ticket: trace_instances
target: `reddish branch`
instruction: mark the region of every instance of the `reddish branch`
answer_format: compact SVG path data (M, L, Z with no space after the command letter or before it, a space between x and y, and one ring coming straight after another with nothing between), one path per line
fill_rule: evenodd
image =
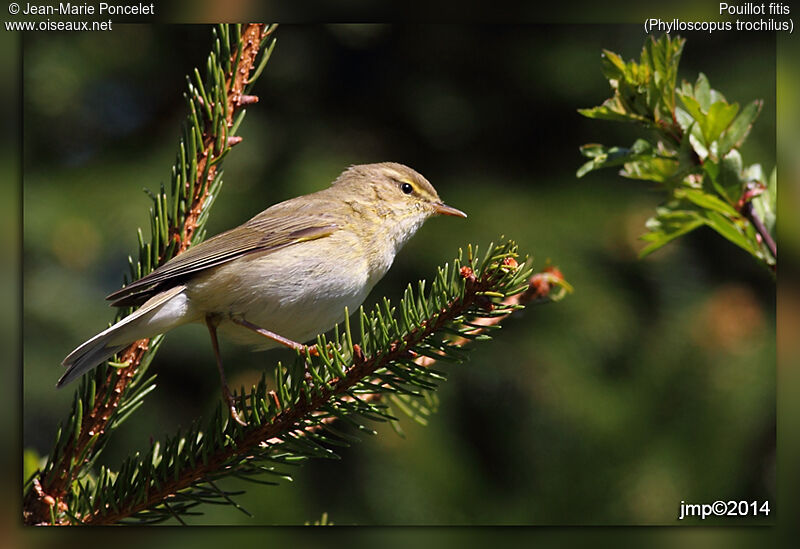
M529 303L548 299L552 286L563 281L563 275L557 267L546 267L543 272L534 274L528 281L528 289L524 292L510 296L502 301L503 306L523 306ZM501 323L508 315L488 317L480 317L471 322L474 325L479 325L483 328L476 328L468 334L474 336L485 331L485 328ZM437 360L429 356L420 356L415 362L421 366L429 367ZM460 337L451 344L460 347L470 342L468 338ZM517 266L517 261L510 257L505 259L506 265Z
M209 456L205 463L198 463L196 467L182 470L178 479L170 479L152 486L142 501L118 502L119 511L97 510L82 519L85 524L109 525L166 501L176 493L206 479L211 475L227 466L233 458L250 455L260 445L279 441L281 436L293 431L313 431L319 429L318 424L302 427L303 421L317 413L334 398L340 398L365 378L391 362L412 357L410 348L443 328L445 324L462 315L475 305L485 310L492 310L494 304L480 293L493 289L496 282L495 273L488 273L479 279L466 267L461 270L461 276L467 281L464 297L452 302L422 323L420 328L409 333L403 339L390 344L388 353L374 357L366 358L358 346L354 346L353 362L342 377L333 379L310 399L301 399L292 406L281 410L277 395L271 393L279 413L268 422L246 429L243 437L234 445L224 448ZM503 305L520 305L534 301L547 299L552 284L563 279L557 269L549 269L530 278L528 290L504 300ZM487 318L481 316L476 322L485 326L500 323L507 315ZM421 358L416 361L426 367L436 361L430 357ZM503 263L513 268L517 267L515 259L509 257ZM459 346L464 345L468 340L464 338L454 343ZM378 395L367 395L365 400L377 400ZM479 333L483 329L477 328L474 333Z
M56 505L59 510L65 509L71 485L82 464L72 461L88 459L92 449L104 435L106 427L120 403L122 395L134 376L149 346L149 339L143 339L133 343L120 354L120 361L129 365L119 369L109 368L105 382L97 387L94 407L83 415L79 436L66 446L56 465L46 477L35 480L35 489L29 491L24 502L23 515L26 524L49 524L51 519L51 508ZM257 97L242 95L262 42L274 29L263 24L248 24L242 33L243 47L232 54L231 62L232 72L226 76L227 101L225 108L225 117L228 129L232 127L236 111L244 105L257 101ZM197 154L197 181L193 182L195 190L190 208L180 229L172 229L171 237L179 243L176 254L182 253L189 247L192 236L197 227L199 216L207 199L209 186L216 176L217 164L210 164L206 173L206 165L223 152L215 150L217 138L208 119L204 130L203 151ZM159 264L170 259L162 255ZM234 136L227 143L238 142ZM186 181L187 190L190 184Z
M752 223L757 233L760 240L765 243L773 258L777 261L777 245L765 225L756 212L753 205L752 200L761 194L766 190L766 186L762 183L758 181L751 181L747 183L740 199L734 207L747 219ZM771 267L774 272L776 268L775 263Z
M243 95L244 89L248 82L249 75L253 68L262 41L274 30L275 26L268 28L262 24L250 24L245 29L242 35L243 47L237 60L235 51L231 60L233 72L227 75L226 82L227 98L225 108L225 116L228 128L232 128L235 112L242 107L259 101L256 96ZM183 227L173 232L172 238L179 242L178 253L185 251L189 246L208 193L208 189L217 172L217 164L211 164L208 169L205 181L195 181L195 195ZM208 131L204 132L203 151L197 158L197 174L200 179L206 171L206 164L223 151L215 151L217 136ZM242 138L230 137L223 146L237 144ZM187 180L185 184L188 191L190 184ZM206 124L210 125L211 121L207 119ZM208 126L206 130L214 130Z

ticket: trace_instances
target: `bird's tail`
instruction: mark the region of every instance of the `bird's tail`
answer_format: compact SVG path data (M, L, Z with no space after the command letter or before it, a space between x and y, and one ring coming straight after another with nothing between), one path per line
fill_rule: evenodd
M134 341L159 334L185 321L186 298L182 293L186 286L179 285L158 294L146 302L136 311L79 346L61 362L68 369L58 381L56 386L60 388L81 376L84 373L105 361Z

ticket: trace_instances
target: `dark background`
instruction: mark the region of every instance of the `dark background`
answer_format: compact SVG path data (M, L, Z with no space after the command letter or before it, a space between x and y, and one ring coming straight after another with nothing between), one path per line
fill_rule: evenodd
M710 231L700 230L645 259L636 259L645 222L662 197L650 183L624 180L611 170L576 180L581 143L630 144L640 132L636 127L585 119L575 109L601 103L610 93L599 67L602 47L637 59L645 38L639 26L281 25L273 58L255 88L262 101L249 109L241 130L244 140L226 160L223 190L208 225L210 235L235 226L274 202L323 188L348 164L392 160L414 166L434 184L445 201L470 213L468 220L434 219L411 241L367 303L385 295L397 298L407 283L427 276L469 242L485 245L502 234L515 239L540 268L551 259L577 290L560 304L533 308L507 321L494 342L477 346L469 363L449 369L450 379L440 390L441 408L425 429L405 420L406 439L379 425L380 434L341 452L342 461L313 462L296 471L294 483L272 489L253 485L239 501L257 517L252 520L229 508L207 507L202 523L301 524L326 512L339 524L675 524L680 502L701 503L722 499L764 500L774 495L775 409L775 296L773 279L754 260ZM60 420L66 416L74 389L54 390L63 355L105 326L113 315L102 298L118 287L150 202L141 189L167 182L184 113L184 75L205 62L210 43L209 26L118 26L110 33L28 35L23 43L24 247L24 366L23 445L45 455ZM212 409L220 396L206 329L197 325L171 332L153 364L159 384L142 409L119 430L101 459L110 466ZM775 42L767 33L688 33L679 77L694 80L700 70L732 101L765 100L765 108L742 152L745 164L760 162L769 173L775 165ZM257 353L222 343L231 385L248 384L287 352Z

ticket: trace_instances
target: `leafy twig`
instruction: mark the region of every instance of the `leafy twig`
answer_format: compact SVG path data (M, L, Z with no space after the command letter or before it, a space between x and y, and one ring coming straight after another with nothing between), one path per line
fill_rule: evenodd
M774 271L778 253L774 240L776 199L774 170L768 182L759 164L744 168L739 151L762 107L762 100L753 101L740 110L739 103L729 103L720 92L711 88L706 76L701 73L694 84L685 81L676 88L677 71L685 40L665 35L657 41L654 37L645 43L639 62L626 62L616 53L603 50L603 71L613 91L613 96L597 107L578 110L583 115L590 118L637 123L650 130L647 138L637 139L631 147L606 147L595 143L581 146L581 153L589 159L577 172L578 178L599 168L622 166L621 176L655 182L668 193L668 200L657 209L657 215L646 222L648 231L642 238L648 242L639 255L644 256L700 226L707 226L749 253ZM754 180L759 182L761 192L753 193L747 184Z

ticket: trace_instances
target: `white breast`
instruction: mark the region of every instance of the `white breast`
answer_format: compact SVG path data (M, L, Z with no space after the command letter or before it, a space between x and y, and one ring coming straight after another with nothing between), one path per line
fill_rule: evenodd
M319 246L321 240L300 243L268 254L254 254L220 266L196 277L187 288L187 293L194 309L213 314L240 316L261 327L298 342L306 342L344 319L345 306L351 313L361 305L374 284L368 272L369 268L365 255L354 248L358 243L353 236L342 231L331 236L321 251ZM276 346L270 340L232 323L223 321L219 328L234 341L266 348Z
M427 215L421 214L399 220L386 218L371 234L358 236L347 230L338 230L329 237L295 244L273 252L246 256L198 274L187 285L186 293L195 318L203 318L208 314L219 315L223 320L218 329L234 341L266 348L277 346L274 342L247 329L225 320L231 316L242 317L254 324L297 342L305 343L344 320L345 307L351 313L355 312L375 285L389 270L397 252L422 224Z

